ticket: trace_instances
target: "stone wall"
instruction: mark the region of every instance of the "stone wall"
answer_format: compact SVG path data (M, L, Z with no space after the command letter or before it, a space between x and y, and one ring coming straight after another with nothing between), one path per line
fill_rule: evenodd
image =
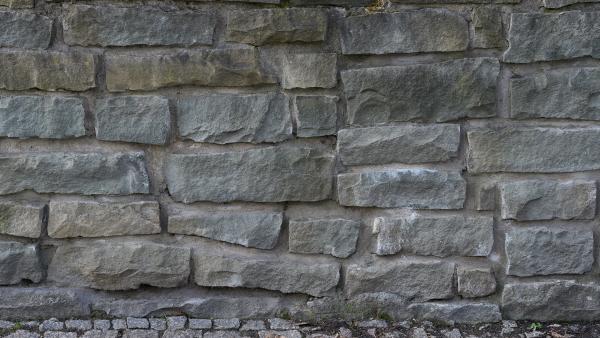
M597 195L600 157L600 0L367 0L105 1L0 0L0 176L0 319L83 318L94 316L150 316L177 312L198 318L292 317L301 319L391 317L476 323L512 319L553 320L600 320Z

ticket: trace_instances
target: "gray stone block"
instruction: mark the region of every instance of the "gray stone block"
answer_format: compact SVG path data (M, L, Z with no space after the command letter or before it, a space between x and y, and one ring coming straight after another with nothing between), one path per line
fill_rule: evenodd
M499 306L495 304L487 303L478 303L471 302L467 303L423 303L410 305L409 309L418 320L427 320L446 323L469 324L474 324L496 322L500 322L502 318Z
M360 222L344 219L310 219L306 220L290 220L289 225L289 251L295 253L329 254L335 257L346 258L355 252L360 229Z
M305 88L332 88L336 86L337 82L337 55L332 53L304 53L300 54L295 54L285 55L283 63L281 84L284 89Z
M488 267L477 267L459 266L457 269L457 274L458 294L465 298L469 298L484 297L493 294L496 290L496 280L492 269Z
M32 282L37 283L41 281L43 276L43 269L40 261L38 249L35 244L25 244L9 241L0 241L0 285L18 284L23 280L28 280Z
M568 6L573 4L584 3L592 3L599 2L599 0L544 0L544 7L553 9Z
M12 320L23 320L23 318L36 319L47 319L50 314L58 318L81 317L86 317L90 315L90 300L84 296L80 290L64 288L26 287L4 287L0 289L0 318Z
M472 17L473 35L472 47L477 48L504 48L506 44L506 40L504 36L504 32L502 20L502 12L499 7L485 6L480 6L473 9Z
M12 47L30 49L46 49L50 44L53 20L48 17L20 11L0 11L0 47Z
M0 200L0 234L32 238L37 238L41 235L45 204L41 202L29 201L22 201Z
M296 120L296 133L298 137L314 137L332 135L336 135L337 115L337 104L338 98L334 96L300 95L295 95L293 102L293 113Z

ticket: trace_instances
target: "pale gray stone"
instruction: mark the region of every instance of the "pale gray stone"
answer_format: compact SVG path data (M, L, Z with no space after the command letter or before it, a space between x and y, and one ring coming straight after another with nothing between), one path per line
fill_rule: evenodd
M127 329L127 324L126 320L122 319L113 319L112 322L113 329L117 330L126 329Z
M421 163L446 161L457 156L460 140L460 126L453 124L443 124L439 125L412 125L343 129L338 132L337 145L341 161L347 165L384 164L397 162L404 163Z
M86 132L84 125L85 113L82 99L74 97L44 96L2 96L0 99L0 136L16 138L30 138L34 137L56 139L70 138L84 136Z
M40 261L38 249L35 244L24 244L16 242L4 241L0 241L0 285L18 284L23 280L28 280L32 282L37 283L41 281L43 276L43 269Z
M364 7L374 3L370 0L291 0L290 3L293 6L305 6L328 5L335 6L354 7ZM3 0L6 1L8 0Z
M5 336L5 338L40 338L41 336L37 333L25 330L16 330L16 331Z
M469 148L467 156L467 167L469 172L474 173L509 172L566 172L583 171L600 169L600 148L596 146L596 140L600 135L600 128L591 127L585 128L503 127L505 128L475 130L467 132ZM585 151L572 151L575 149L585 149Z
M77 338L77 333L73 332L52 331L51 331L48 331L44 333L44 338Z
M159 337L159 333L160 332L151 330L143 329L136 329L132 330L125 330L122 335L122 338L157 338Z
M307 220L290 220L289 225L289 251L295 253L329 254L335 257L346 258L355 252L360 229L360 222L352 220L342 219L309 219Z
M189 328L192 329L211 329L212 327L212 320L208 319L198 319L190 318L189 321Z
M247 211L249 212L229 211L191 210L168 215L168 229L169 233L199 236L221 241L237 244L247 247L252 247L262 249L273 249L277 243L283 220L283 213L277 212Z
M556 118L592 120L600 120L600 67L584 67L580 68L556 69L512 79L510 81L510 93L511 117L520 119L539 118Z
M75 317L88 317L90 313L89 299L83 297L79 290L64 288L24 287L4 287L0 289L0 318L11 320L36 319L46 319L51 315L62 318Z
M481 211L488 211L495 210L496 196L497 187L495 183L490 183L486 184L483 184L477 187L475 192L476 198L476 210Z
M66 13L63 18L63 34L66 43L70 45L93 46L163 45L179 45L188 46L200 44L209 46L213 41L213 34L216 23L216 16L211 13L194 11L166 11L152 7L137 6L127 8L110 5L94 6L72 4L66 7Z
M110 320L109 320L98 319L93 321L94 329L104 331L110 330L111 326Z
M474 7L472 15L473 35L472 47L477 48L504 48L506 43L502 21L502 11L497 7L485 6Z
M243 338L246 336L242 336L239 332L235 331L210 331L212 332L207 332L203 334L203 338Z
M590 56L596 58L600 58L600 26L596 23L600 22L600 11L583 12L578 10L558 13L512 13L510 27L508 35L509 47L504 54L503 58L506 63L525 63L539 61L545 61L569 59Z
M45 204L41 202L31 201L22 201L0 200L0 234L3 234L22 237L37 238L41 235Z
M65 326L67 330L73 330L82 331L91 330L92 328L92 321L90 320L66 320L65 322Z
M165 319L161 318L150 318L148 319L150 326L151 329L161 331L166 330L167 326L167 323Z
M386 321L384 320L365 320L367 321L362 321L358 322L358 327L367 328L387 328L388 326Z
M155 201L140 200L136 201L113 198L108 199L80 198L76 199L54 198L49 203L48 236L55 238L84 237L99 237L125 235L156 234L161 232L159 216L159 204Z
M173 330L169 329L170 330L167 330L163 333L162 338L202 338L203 335L201 330L185 330L181 329L177 330Z
M55 318L50 318L52 319L45 320L40 324L39 329L39 330L43 332L46 331L56 331L63 330L65 326L64 327L64 323Z
M191 139L197 142L205 142L223 144L241 142L259 143L264 142L280 142L292 137L292 124L287 95L279 93L259 94L237 94L217 94L198 96L187 96L179 99L177 105L177 121L180 137L187 139Z
M117 338L119 332L115 330L89 330L91 331L87 331L80 337L85 338Z
M51 91L61 90L78 91L84 91L95 87L95 64L94 55L87 53L51 51L4 51L0 52L0 89L14 90L37 89Z
M436 52L461 51L467 49L469 37L467 20L457 13L442 9L422 9L390 13L375 13L358 16L350 16L345 18L342 33L342 50L344 54L378 54L401 53Z
M264 321L260 320L246 320L242 326L241 325L240 331L252 331L265 330L266 328Z
M87 195L106 194L116 194L149 193L149 178L144 164L144 152L116 153L106 154L98 153L49 152L47 153L7 153L0 155L0 172L4 173L0 177L0 194L10 194L26 190L32 190L39 193L74 193Z
M334 157L332 153L321 148L300 146L281 146L221 153L189 154L173 154L169 156L166 169L166 180L170 194L177 201L188 203L199 201L225 202L238 200L245 201L268 202L297 201L317 201L329 198L332 192Z
M487 256L491 253L493 246L493 216L460 216L456 215L432 216L410 215L410 216L397 218L379 217L374 220L374 230L377 234L377 239L375 253L379 255L391 255L400 252L421 255L428 255L441 257L454 256Z
M295 95L293 102L293 113L296 120L296 133L298 137L312 137L332 135L336 134L337 116L337 104L338 98L334 96L302 95Z
M214 329L238 329L240 326L240 320L236 318L231 318L233 319L214 319L213 322Z
M114 242L103 240L98 240L91 242L65 244L58 247L48 268L48 279L60 285L65 285L107 290L119 290L136 289L142 284L160 287L176 287L186 283L190 272L190 249L179 246L174 246L138 241Z
M127 327L130 329L145 329L149 328L149 323L148 319L144 318L128 317L126 319L127 323Z
M259 331L258 333L258 337L261 338L271 338L275 337L280 338L278 337L293 338L302 338L302 334L299 331L295 330L280 331L270 330L267 330L263 331Z
M498 60L491 58L473 58L448 61L439 63L357 69L342 71L341 76L347 100L347 123L354 125L369 125L405 121L442 122L466 118L481 118L496 116L496 86L499 69Z
M282 75L281 84L284 89L305 88L332 88L336 86L337 82L337 55L332 53L303 53L301 54L291 54L285 56L282 68Z
M597 190L595 181L576 180L567 181L545 180L520 180L500 184L501 208L502 219L512 219L520 221L537 220L547 220L556 218L565 220L578 219L593 219L595 215Z
M232 287L259 288L279 291L285 293L303 293L315 296L321 295L333 289L338 283L340 275L340 267L338 263L310 263L269 256L242 256L224 253L195 251L192 256L195 269L194 278L195 283L201 286L216 287Z
M119 96L96 100L95 113L95 120L96 136L99 140L116 141L161 145L167 142L169 135L171 122L168 101L166 98L158 96Z
M490 303L475 303L471 302L465 303L422 303L409 305L409 308L418 320L430 320L438 322L465 324L474 324L496 322L500 322L502 318L498 305Z
M7 329L11 329L16 325L13 322L4 320L0 320L0 329L4 330Z
M490 267L477 267L459 266L457 269L457 274L458 294L466 298L484 297L495 293L496 289L496 280L493 272Z
M445 171L426 169L392 169L385 171L340 174L337 178L339 204L346 206L377 207L388 208L407 207L419 209L461 209L464 204L466 189L466 184L459 171Z
M553 9L555 8L559 8L574 4L583 3L591 3L600 2L600 0L544 0L544 7Z
M225 34L226 41L234 41L258 46L273 43L306 42L324 41L327 28L327 18L326 11L318 8L275 8L273 9L249 9L232 11L228 12Z
M110 53L106 55L106 79L108 90L114 92L120 92L130 90L154 90L159 88L188 85L203 86L223 86L234 87L276 83L275 78L266 74L260 65L259 54L255 48L230 48L228 49L192 50L159 54L147 52L135 54L127 53ZM2 65L2 59L0 54L0 65ZM0 81L3 75L0 71Z
M372 293L383 292L390 293L416 300L427 300L452 298L454 294L453 287L455 264L436 260L416 260L406 259L384 260L379 259L369 264L350 264L347 268L345 282L345 292L349 295L356 295L364 293Z
M544 227L535 227L531 228L513 228L507 232L505 241L507 261L506 266L507 274L522 277L527 276L561 274L582 274L591 270L594 260L594 240L592 231L576 230L557 230Z
M187 317L183 316L169 316L167 317L166 317L168 328L171 330L175 330L184 329L187 322Z
M39 48L44 49L48 48L51 39L52 25L52 19L48 17L20 11L0 11L0 47L12 47L30 49L34 49Z

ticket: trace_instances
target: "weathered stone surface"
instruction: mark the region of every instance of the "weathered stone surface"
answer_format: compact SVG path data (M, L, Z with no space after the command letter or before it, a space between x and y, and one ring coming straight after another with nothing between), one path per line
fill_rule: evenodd
M285 293L303 293L315 296L319 296L333 289L338 283L340 275L340 266L336 263L318 263L314 262L308 263L286 259L276 256L254 257L231 255L213 252L201 252L195 250L193 254L194 272L194 282L200 286L219 287L232 287L259 288L279 291Z
M188 85L201 86L227 86L234 87L273 83L275 79L265 74L260 65L258 52L253 48L229 49L193 50L164 54L153 54L149 53L137 54L115 54L111 53L106 55L106 80L109 91L119 92L129 90L153 90L158 88Z
M262 249L273 249L277 243L283 220L283 214L280 212L273 212L251 211L246 212L232 211L188 210L168 215L168 229L169 233L199 236L230 243L238 244L247 247L252 247Z
M41 237L42 224L44 213L45 203L37 202L1 200L0 203L0 234L3 234L22 237L35 238Z
M216 16L206 12L188 11L166 11L156 8L139 6L126 8L111 5L93 6L72 4L68 6L63 21L63 29L65 42L70 45L95 46L162 45L182 45L187 46L200 44L209 46L213 41L213 34L216 23Z
M293 6L305 6L328 5L335 6L354 7L363 7L368 5L373 2L370 0L291 0L290 3Z
M45 49L49 46L51 37L52 27L52 19L48 17L17 11L0 11L0 47L13 47L30 49L39 48Z
M48 318L49 314L57 318L86 317L90 315L89 299L85 298L78 290L62 288L42 288L20 287L4 287L0 289L0 318L11 320L36 319L43 319Z
M536 220L545 220L557 218L565 220L576 219L593 219L595 215L597 190L595 181L574 180L570 181L540 180L509 181L500 185L501 206L501 214L503 219L513 219L521 221Z
M104 240L99 240L92 242L85 242L59 245L48 268L48 279L60 285L65 285L107 290L123 290L139 288L141 284L159 287L176 287L186 283L190 272L190 249L179 246L171 246L149 242L132 241L122 242L111 242Z
M172 154L167 162L166 179L169 191L175 200L187 203L198 201L226 202L235 200L265 202L300 201L315 201L327 199L331 194L332 189L334 158L332 154L324 149L292 146L279 146L241 151L209 154Z
M415 317L419 320L427 320L447 323L470 324L497 322L502 321L502 316L498 305L489 303L470 303L423 303L410 305L409 308Z
M373 293L382 292L391 293L416 300L426 300L451 298L454 294L453 287L453 280L455 267L454 263L444 262L436 260L408 260L377 260L369 264L352 264L347 267L345 282L345 290L348 295L355 295L365 293Z
M411 125L345 129L339 130L337 140L338 152L343 163L347 165L376 164L382 164L398 162L405 163L417 163L445 161L457 156L460 140L460 126L452 124L442 124L438 125Z
M83 198L75 199L55 198L50 201L49 207L48 236L55 238L84 237L99 237L125 235L154 234L160 233L159 206L156 201L136 201L112 198L113 199L103 199Z
M600 315L600 286L596 283L582 283L574 281L556 281L521 283L510 283L504 286L502 297L502 309L506 318L517 320L532 320L581 321L596 320Z
M376 54L461 51L467 49L469 37L467 21L457 13L442 9L423 9L421 10L407 11L391 13L379 13L357 16L350 16L345 18L342 33L342 50L344 54Z
M473 8L472 23L474 32L472 44L472 47L477 48L504 48L506 41L503 34L502 13L500 9L496 7L486 6L482 6Z
M457 269L457 274L458 294L466 298L484 297L493 294L496 290L496 280L493 272L490 267L477 267L459 266Z
M50 152L52 153L10 153L0 155L0 194L9 194L27 190L33 190L39 193L74 193L87 195L149 193L149 183L144 161L144 154L140 152L104 154L97 153Z
M475 118L492 117L496 115L496 84L500 66L496 59L488 58L474 58L449 61L440 63L358 69L342 71L341 76L347 100L347 123L355 125L370 125L403 121L444 122L468 117Z
M441 257L454 256L486 256L490 254L493 246L493 216L474 216L470 217L460 216L426 216L412 215L407 217L397 218L379 217L374 220L374 230L377 234L375 253L379 255L389 255L401 252L419 255L429 255Z
M340 174L337 178L338 198L340 204L346 206L379 207L385 208L406 207L421 209L461 209L464 203L466 191L466 184L459 171L444 171L425 169L398 169L395 170Z
M596 146L596 140L600 135L600 128L547 128L503 127L505 128L475 130L467 132L469 148L467 156L467 167L469 172L475 173L498 172L567 172L595 170L600 168L600 148ZM585 151L573 151L573 149L585 149Z
M0 99L0 136L20 138L29 138L33 137L58 139L84 136L86 131L84 125L85 113L82 99L74 97L42 96L2 96Z
M481 185L477 187L475 193L476 197L476 210L481 211L488 211L495 210L496 196L497 188L495 183L487 183Z
M544 0L544 6L547 8L559 8L574 4L581 3L592 3L599 2L599 0Z
M520 119L537 118L554 118L600 120L600 67L587 67L585 68L555 69L519 78L510 79L511 103L511 117Z
M95 87L95 62L92 54L75 52L43 51L1 51L0 56L0 88L10 90L36 89L54 91L61 89L73 91L84 91Z
M305 88L332 88L336 86L337 82L337 55L332 53L304 53L302 54L293 54L287 55L284 59L282 69L281 84L284 89Z
M28 280L35 283L40 282L43 276L43 270L39 258L39 254L36 245L30 244L24 244L16 242L0 241L0 285L18 284L23 280Z
M527 276L561 274L582 274L591 270L594 259L593 253L594 245L593 235L592 231L574 230L557 230L544 227L536 227L532 228L514 228L507 232L505 241L507 260L506 270L508 275L521 276Z
M293 113L296 120L297 137L313 137L331 135L336 134L337 116L337 104L338 98L334 96L300 95L296 95L293 101Z
M277 93L268 94L221 94L197 96L188 96L179 99L177 105L177 117L179 133L181 137L199 142L207 142L223 144L227 143L246 142L256 143L265 142L279 142L292 137L292 124L287 95Z
M355 252L360 228L360 222L344 219L312 219L308 220L290 220L289 225L289 251L296 253L317 253L328 254L336 257L345 258L350 256Z
M504 62L515 63L525 63L539 61L544 61L568 59L589 56L596 58L600 58L600 26L596 23L600 22L600 11L583 12L578 10L558 13L511 13L511 23L508 35L509 47L503 56Z
M5 6L10 8L19 9L29 8L33 8L34 4L34 0L0 0L0 6Z
M225 35L225 40L245 43L258 46L271 43L304 42L324 41L327 28L327 16L324 10L316 8L278 8L274 9L268 9L242 10L232 11L228 13Z
M170 127L170 113L167 99L159 96L119 96L100 99L96 101L95 116L96 137L101 140L130 142L161 145L166 143L169 135Z

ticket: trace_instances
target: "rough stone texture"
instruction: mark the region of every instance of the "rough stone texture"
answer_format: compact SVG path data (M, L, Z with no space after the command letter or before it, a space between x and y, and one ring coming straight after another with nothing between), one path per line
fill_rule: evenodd
M279 146L233 152L206 154L175 154L170 156L166 171L166 179L169 191L175 200L184 202L205 201L224 202L237 200L263 202L300 201L317 201L329 198L332 190L334 156L327 151L317 148L289 146Z
M84 124L85 114L83 102L80 98L72 97L46 96L4 96L0 98L0 136L19 138L29 138L33 137L59 139L84 136L86 132Z
M163 45L182 45L187 46L200 44L209 46L213 41L213 34L216 23L216 17L210 13L185 11L164 11L157 8L139 6L128 8L109 5L98 6L78 5L69 5L63 20L63 29L65 42L70 45L93 46Z
M222 94L184 97L179 99L177 105L177 121L180 136L198 142L204 142L224 144L228 143L245 142L257 143L266 142L280 142L292 137L292 124L287 95L276 93L269 94L251 94L247 95L233 94Z
M523 63L539 61L561 60L589 56L596 58L600 57L600 49L598 43L600 36L600 27L597 23L600 19L600 11L585 12L579 11L571 11L559 13L511 13L511 21L508 35L509 47L503 56L504 62L515 63Z
M3 6L16 9L33 8L34 2L34 0L0 0L0 6Z
M301 54L293 54L285 56L282 68L282 75L281 84L284 89L305 88L332 88L336 86L337 82L337 74L336 70L337 64L337 55L332 53L305 53Z
M461 209L464 203L466 190L466 184L459 171L445 171L426 169L399 169L395 170L340 174L337 178L339 204L346 206L377 207L387 208L406 207L418 209Z
M296 253L328 254L336 257L345 258L351 255L355 252L361 223L353 220L339 219L311 219L309 220L290 220L289 225L289 251Z
M17 11L0 11L0 47L12 47L30 49L47 49L50 43L52 28L52 19L48 17Z
M84 317L90 315L89 300L82 297L79 291L74 289L58 288L9 287L4 287L0 289L0 318L11 320L23 320L23 318L34 319L48 318L49 314L53 316L61 318L76 317Z
M457 269L457 274L458 294L465 298L469 298L484 297L493 294L496 290L496 280L493 272L490 267L479 267L459 266Z
M503 219L512 219L520 221L558 219L568 220L573 219L593 219L595 215L597 190L595 181L574 180L570 181L542 180L528 180L507 182L500 185L501 213Z
M502 318L498 305L487 303L423 303L410 305L409 308L417 319L424 320L428 320L448 323L471 324L495 322L500 322Z
M98 237L128 235L155 234L160 233L159 206L156 201L136 201L116 199L90 199L51 199L49 206L48 235L54 238L85 237Z
M256 49L252 48L228 49L194 50L158 54L146 53L135 54L111 53L106 55L106 80L109 91L118 92L129 90L152 90L164 87L191 85L200 86L222 86L233 87L275 83L274 79L266 74L261 67ZM1 85L2 74L0 71L0 87ZM0 53L0 65L2 65L2 59Z
M240 327L240 320L236 318L231 318L233 319L217 319L213 320L213 324L215 329L236 329Z
M496 115L496 83L499 72L499 62L494 58L475 58L449 61L439 63L357 69L342 71L341 76L347 100L347 123L355 125L369 125L394 122L409 121L440 122L450 121L468 117L473 118L492 117Z
M532 228L513 228L507 232L505 242L507 259L506 268L507 274L517 276L527 276L561 274L582 274L591 270L594 259L593 251L594 247L593 232L581 230L559 230L542 227Z
M341 161L347 165L382 164L398 162L405 163L421 163L446 161L457 156L460 140L460 126L452 124L442 125L412 125L343 129L338 132L337 145Z
M190 249L178 246L171 246L140 241L112 242L104 240L67 244L59 246L48 268L48 279L60 285L64 285L107 290L123 290L139 288L141 284L159 287L175 287L184 284L187 280L190 273Z
M547 8L558 8L563 7L574 4L583 3L592 3L599 2L599 0L544 0L544 6Z
M40 282L43 276L43 271L39 256L38 248L32 244L29 245L16 242L0 241L0 285L16 284L24 280L28 280L35 283Z
M476 193L475 191L476 197L476 210L481 211L490 211L495 210L496 199L496 195L497 189L496 184L492 183L483 184L477 188Z
M348 295L356 295L364 293L372 293L383 292L396 294L414 300L427 300L452 298L454 294L453 287L453 280L455 267L454 263L445 262L434 260L393 259L395 260L377 260L368 264L352 264L347 266L344 289Z
M0 234L32 238L37 238L41 235L45 204L41 202L31 201L20 201L0 200Z
M42 51L1 51L0 56L0 88L10 90L40 89L41 90L54 91L62 89L73 91L84 91L95 87L95 61L92 54L76 52Z
M212 326L212 321L209 319L198 319L190 318L189 321L189 328L192 329L210 329Z
M263 9L232 11L228 13L225 35L225 40L250 44L258 46L266 44L277 43L300 42L315 42L324 40L327 27L327 15L325 10L314 8L291 8L289 9Z
M313 137L331 135L336 134L337 116L337 105L338 97L334 96L300 95L296 95L293 101L293 113L296 120L296 133L298 137Z
M498 7L478 7L474 8L472 16L472 22L474 33L472 44L472 48L504 48L506 43L504 36L502 20L502 13Z
M220 211L200 210L191 210L170 214L168 217L168 229L169 233L199 236L230 243L238 244L246 247L250 247L262 249L273 249L277 243L283 220L283 214L279 212L262 212L258 211L248 212Z
M344 28L342 32L342 50L344 54L376 54L461 51L467 49L469 36L467 21L457 13L442 9L424 9L413 11L407 11L392 13L379 13L357 16L349 16L344 21Z
M375 253L379 255L389 255L401 252L419 255L444 257L451 256L488 256L491 252L493 245L493 218L489 216L474 216L470 217L460 216L437 216L433 217L427 216L412 215L407 217L397 218L377 217L374 222L374 230L377 234L377 239Z
M144 162L144 154L140 152L102 154L104 153L86 153L53 152L49 153L13 153L0 155L0 194L10 194L30 189L40 193L75 193L87 195L104 194L119 194L148 193L149 189L148 177Z
M510 93L511 117L519 119L544 118L552 118L586 120L600 120L600 68L596 67L561 69L551 70L510 80Z
M338 263L322 263L293 261L279 257L253 257L230 255L218 253L206 253L195 250L193 254L194 272L194 282L200 286L217 287L232 287L259 288L279 291L285 293L303 293L314 296L319 296L333 289L338 283L340 276L340 267Z
M327 5L338 6L351 7L361 7L370 5L373 2L370 0L291 0L289 3L295 6L304 6Z
M148 319L144 318L127 317L126 320L128 329L146 329L150 327Z

